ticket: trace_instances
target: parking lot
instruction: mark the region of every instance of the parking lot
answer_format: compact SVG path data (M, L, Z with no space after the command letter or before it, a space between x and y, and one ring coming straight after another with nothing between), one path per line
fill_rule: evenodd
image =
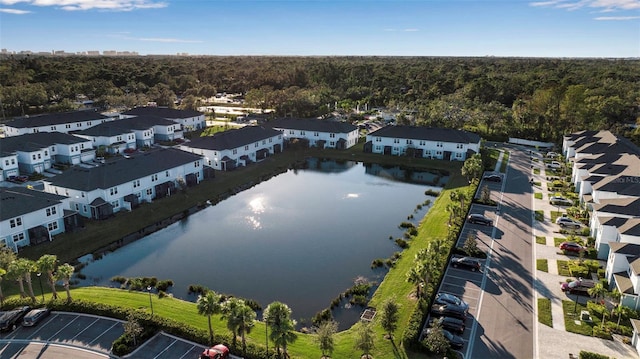
M19 358L23 359L40 358L108 358L112 342L123 334L123 322L113 319L73 313L54 312L35 327L24 327L20 326L14 331L0 334L0 358Z

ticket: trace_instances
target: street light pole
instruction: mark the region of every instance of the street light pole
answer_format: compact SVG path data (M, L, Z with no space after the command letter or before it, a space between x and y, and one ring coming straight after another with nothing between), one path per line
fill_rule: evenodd
M42 302L44 303L45 300L44 295L43 288L41 280L41 275L43 274L39 272L37 275L39 281L39 285L41 290Z
M149 299L150 303L151 315L155 314L154 313L152 301L151 291L152 287L150 286L148 286L147 289L149 293Z

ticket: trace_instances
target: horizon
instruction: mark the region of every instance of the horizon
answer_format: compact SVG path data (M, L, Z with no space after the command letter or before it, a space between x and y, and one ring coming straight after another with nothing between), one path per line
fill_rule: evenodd
M640 57L640 0L543 0L539 1L403 0L299 0L222 0L216 1L192 0L0 0L0 43L10 52L32 51L35 55L40 52L65 51L71 54L98 50L102 56L103 51L137 52L139 56L194 56L375 57L477 57L516 58L595 58L624 59Z

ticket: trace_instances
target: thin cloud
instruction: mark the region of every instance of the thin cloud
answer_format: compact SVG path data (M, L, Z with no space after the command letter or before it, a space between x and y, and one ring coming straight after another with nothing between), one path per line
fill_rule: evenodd
M583 8L589 8L598 9L605 12L625 10L633 10L640 9L640 0L547 0L549 1L530 2L529 5L536 7L548 7L565 9L570 10L575 10Z
M127 38L129 39L141 41L153 42L174 43L203 43L203 41L201 40L189 40L185 39L167 38Z
M403 30L406 32L417 32L420 30L416 28L408 28Z
M16 9L2 8L1 9L0 7L0 12L3 13L13 14L18 15L22 15L27 14L32 12L30 11Z
M166 2L154 0L0 0L0 4L7 5L14 5L20 3L26 5L45 7L55 7L62 10L69 11L103 10L114 11L130 11L140 9L144 9L163 8L169 6Z
M594 18L594 20L603 21L626 21L631 20L640 19L640 16L608 16L606 17L598 17Z

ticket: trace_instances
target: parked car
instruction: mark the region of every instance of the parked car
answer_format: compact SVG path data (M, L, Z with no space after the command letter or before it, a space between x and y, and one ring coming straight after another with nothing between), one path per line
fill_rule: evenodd
M31 309L29 306L24 306L5 312L0 318L0 331L11 331L15 330L22 321L25 316Z
M561 284L561 288L563 292L572 294L589 296L588 290L596 285L593 280L587 280L580 278L570 282L565 282Z
M465 329L465 322L462 320L457 318L442 316L444 317L435 318L431 320L430 324L431 326L438 325L442 328L449 331L453 333L457 333L462 334Z
M554 205L572 206L574 202L564 197L558 196L554 196L550 198L550 203Z
M36 325L41 321L50 315L52 309L46 308L39 308L37 309L33 309L27 313L25 317L23 318L22 325L26 327L30 327Z
M557 224L561 227L567 227L577 229L581 227L582 223L573 219L569 217L561 216L563 217L558 217L556 220L556 224Z
M453 334L449 331L445 329L441 329L444 336L451 346L451 348L459 350L460 348L461 350L464 345L464 339L459 336ZM427 330L427 334L431 333L434 329L432 328L428 328Z
M460 298L452 294L447 293L443 292L438 292L434 300L435 304L445 305L447 304L456 306L461 307L463 311L468 311L469 307L468 303L467 303Z
M480 261L474 258L470 257L459 257L455 258L452 258L450 262L451 266L455 268L462 268L470 270L475 272L476 271L480 271L482 267Z
M554 158L558 156L559 154L555 152L554 152L551 151L546 153L546 157L550 158Z
M585 250L585 248L581 245L577 243L573 242L562 242L559 247L559 249L564 251L578 253Z
M28 181L29 179L29 177L25 175L20 175L16 176L9 176L7 179L8 181L16 183L24 183Z
M461 307L449 304L443 304L445 305L437 304L433 304L431 308L431 314L434 316L444 316L457 318L462 320L466 320L467 314L468 312Z
M495 174L490 174L492 175L487 175L483 177L484 182L485 181L496 182L501 182L502 180L502 176Z
M558 169L562 168L562 166L559 162L555 161L550 161L552 162L547 163L546 167L552 169Z
M229 357L229 350L225 345L219 344L209 348L205 349L201 355L200 354L200 359L228 359Z
M493 224L492 220L480 214L470 214L467 219L467 222L476 224L480 224L490 226Z

